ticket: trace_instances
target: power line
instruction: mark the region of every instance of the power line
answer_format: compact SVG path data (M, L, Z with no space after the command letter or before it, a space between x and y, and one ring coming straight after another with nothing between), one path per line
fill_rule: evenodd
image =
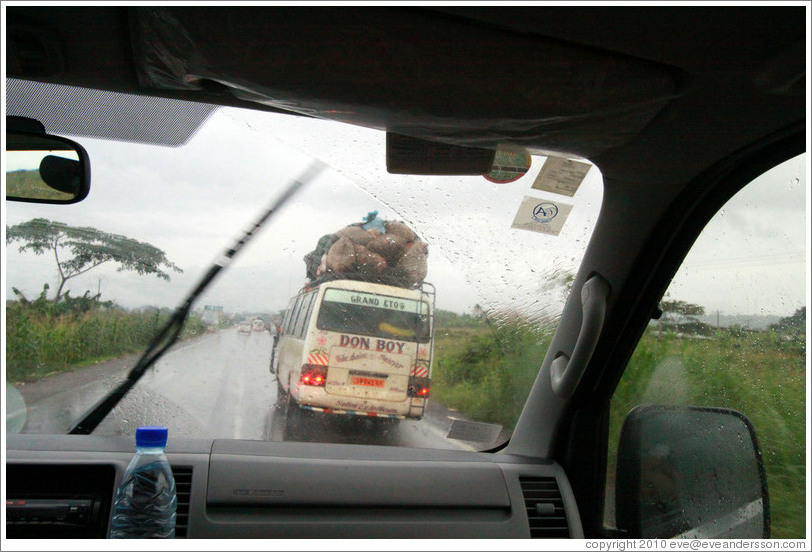
M794 253L782 253L753 256L749 256L703 261L693 263L689 262L684 264L682 268L689 269L697 269L717 267L738 266L745 267L766 266L770 265L774 266L806 263L806 257L804 253Z

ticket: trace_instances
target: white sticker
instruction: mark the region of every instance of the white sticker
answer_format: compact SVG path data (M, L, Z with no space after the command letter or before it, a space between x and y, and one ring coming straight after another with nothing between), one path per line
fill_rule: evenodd
M511 227L554 235L558 236L573 206L556 201L525 196Z
M575 194L592 166L591 164L560 158L548 157L533 184L531 188L550 192L571 197Z

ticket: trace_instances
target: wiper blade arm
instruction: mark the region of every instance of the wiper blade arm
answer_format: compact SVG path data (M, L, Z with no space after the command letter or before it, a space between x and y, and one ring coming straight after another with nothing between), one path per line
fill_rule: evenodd
M68 433L88 435L95 429L155 362L172 346L179 336L194 302L215 278L219 272L228 266L239 251L253 238L272 215L283 205L304 185L315 178L324 169L324 163L315 160L261 216L250 229L246 230L237 242L230 248L215 262L181 306L177 308L167 323L149 344L139 360L124 380L94 405Z

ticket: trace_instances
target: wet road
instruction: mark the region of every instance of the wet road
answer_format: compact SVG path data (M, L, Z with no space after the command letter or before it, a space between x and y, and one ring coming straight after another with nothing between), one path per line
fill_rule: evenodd
M283 401L278 401L275 376L268 369L272 340L267 332L238 333L235 328L176 344L137 384L93 434L132 435L137 427L143 425L163 425L169 427L171 435L193 438L225 438L263 440L286 440L373 444L434 448L471 449L475 443L445 438L455 414L431 402L428 414L420 421L404 420L397 424L380 424L365 418L346 418L315 413L297 416L296 423L287 423L287 407ZM66 374L60 374L35 383L17 387L26 408L16 407L9 402L7 413L21 424L25 433L65 433L78 418L120 380L135 363L136 355Z

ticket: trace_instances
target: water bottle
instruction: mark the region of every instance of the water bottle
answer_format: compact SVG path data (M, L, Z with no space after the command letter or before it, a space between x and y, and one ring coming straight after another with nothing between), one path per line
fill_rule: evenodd
M130 538L174 538L177 500L175 483L171 468L164 453L168 432L167 427L139 427L136 432L136 453L126 469L114 500L110 537L115 539Z

